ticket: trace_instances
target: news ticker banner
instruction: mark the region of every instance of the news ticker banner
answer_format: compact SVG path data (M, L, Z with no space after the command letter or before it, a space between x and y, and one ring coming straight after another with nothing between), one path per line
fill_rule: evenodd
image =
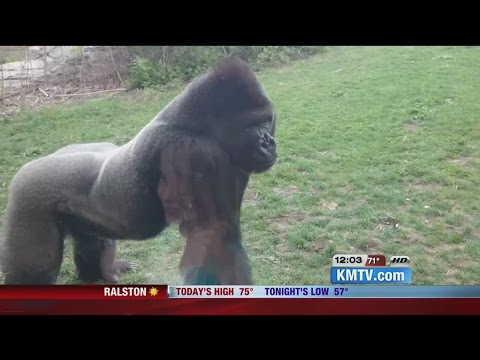
M168 286L168 293L169 298L273 298L480 298L480 286L407 286L403 285L391 286L353 285L355 286L253 286L249 287L239 286Z
M314 285L279 286L275 285L265 286L194 286L150 285L124 285L118 286L96 285L48 285L34 286L12 285L1 285L0 290L0 300L119 300L133 300L174 301L178 299L277 299L296 298L308 299L323 298L419 298L480 298L480 286L465 286L461 285L443 286L396 285L359 285L343 286L327 285L323 286Z

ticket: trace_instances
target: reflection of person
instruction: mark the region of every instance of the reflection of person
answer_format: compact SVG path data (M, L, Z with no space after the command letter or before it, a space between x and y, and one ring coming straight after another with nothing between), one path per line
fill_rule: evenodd
M248 179L246 173L232 166L228 155L218 146L207 139L191 138L185 136L178 142L166 147L161 159L161 176L158 189L158 194L164 206L167 222L179 224L180 231L186 238L186 248L180 264L186 283L205 284L252 284L251 273L247 256L242 245L239 220L242 198Z

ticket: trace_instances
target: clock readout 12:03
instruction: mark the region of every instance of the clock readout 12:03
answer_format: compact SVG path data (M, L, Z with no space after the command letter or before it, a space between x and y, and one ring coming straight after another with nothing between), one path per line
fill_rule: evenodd
M333 256L332 263L333 267L360 267L364 266L368 267L381 266L386 266L386 257L383 255L354 254L337 254Z

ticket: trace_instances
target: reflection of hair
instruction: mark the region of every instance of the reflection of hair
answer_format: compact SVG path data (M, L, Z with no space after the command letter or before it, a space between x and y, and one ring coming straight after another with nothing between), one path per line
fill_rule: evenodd
M162 170L172 172L171 176L186 187L185 189L192 199L192 209L195 213L194 219L198 222L205 224L230 219L239 209L238 201L239 197L237 187L236 178L233 173L228 154L221 149L215 142L205 137L194 135L185 134L174 139L166 145L162 153Z

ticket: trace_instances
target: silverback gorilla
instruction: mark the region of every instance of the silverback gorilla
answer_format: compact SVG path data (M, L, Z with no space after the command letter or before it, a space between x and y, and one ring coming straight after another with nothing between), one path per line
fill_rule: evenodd
M185 161L189 160L187 182L200 178L215 189L202 195L193 193L193 198L218 192L210 202L213 211L207 211L205 215L226 214L228 221L220 217L211 221L204 221L204 227L188 226L195 222L186 221L182 228L187 235L187 243L181 265L187 284L225 284L251 281L249 265L241 243L239 217L241 201L251 173L260 173L268 170L277 161L276 145L274 140L276 121L273 105L249 65L238 58L228 58L221 61L210 71L194 80L182 93L173 100L129 142L121 146L108 143L76 144L67 146L50 155L29 162L20 169L10 184L5 218L3 223L0 262L5 284L50 284L56 282L63 259L64 238L68 233L74 239L74 259L79 279L88 282L117 282L119 273L130 268L130 262L115 259L115 239L146 240L159 234L166 228L169 215L174 215L181 196L177 191L165 190L165 180L173 175L163 161L175 161L175 150L185 149ZM196 210L209 203L207 198L195 203ZM222 233L215 227L222 224L227 226ZM201 241L215 245L205 247Z

